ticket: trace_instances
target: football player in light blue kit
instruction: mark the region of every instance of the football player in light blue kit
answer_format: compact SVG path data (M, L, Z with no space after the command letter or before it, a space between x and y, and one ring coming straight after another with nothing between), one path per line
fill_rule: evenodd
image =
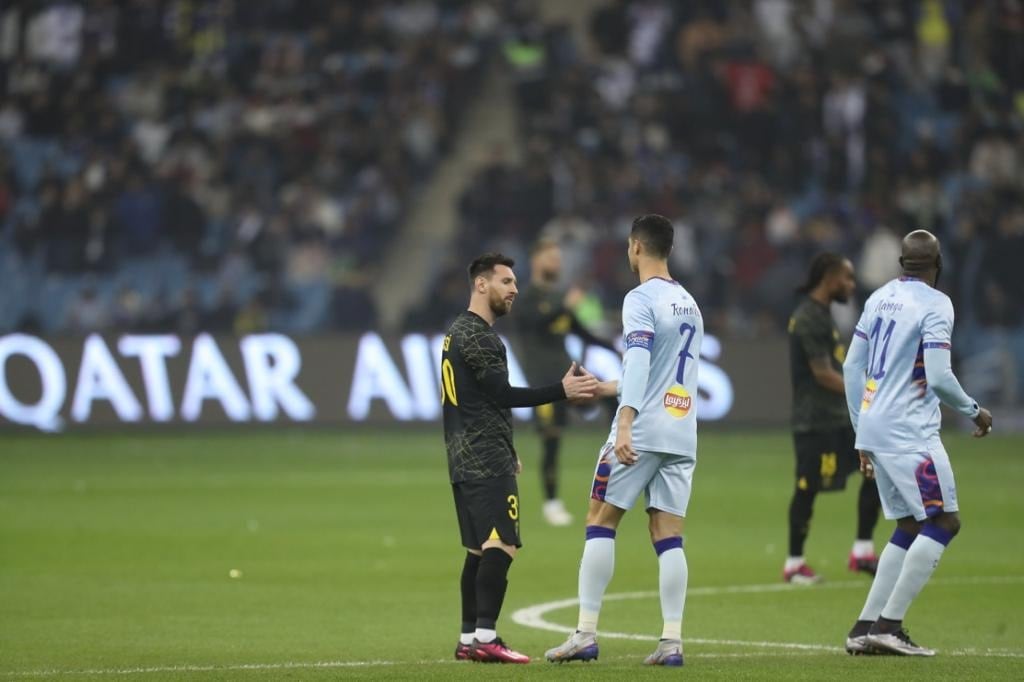
M864 474L876 477L885 518L897 521L897 527L879 558L877 573L860 616L847 637L846 648L851 654L872 653L931 656L936 652L912 642L901 625L908 607L930 578L944 550L960 529L956 489L949 458L940 439L940 401L974 421L976 438L991 432L992 416L965 393L950 368L950 352L954 315L950 299L935 288L941 268L940 242L929 232L919 229L904 237L900 262L904 275L878 289L866 302L844 365L845 390Z
M667 264L674 233L671 223L660 215L645 215L634 220L628 243L629 264L642 282L625 296L622 314L626 350L621 382L602 382L599 395L620 395L619 406L606 444L602 447L594 476L578 584L580 605L577 631L563 644L545 653L551 662L597 659L596 629L603 596L613 574L616 530L622 518L643 492L646 499L650 535L659 563L659 585L664 628L657 649L644 662L650 665L683 666L681 630L688 569L683 548L682 534L696 459L696 406L698 367L704 324L695 300L679 283L671 279Z

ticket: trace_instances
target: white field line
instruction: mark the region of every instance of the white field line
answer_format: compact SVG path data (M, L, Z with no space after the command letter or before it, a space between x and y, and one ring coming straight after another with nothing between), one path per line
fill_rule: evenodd
M406 661L372 660L368 661L326 661L236 664L218 665L181 665L121 668L66 670L61 669L14 671L0 673L7 678L26 677L46 677L67 675L96 676L134 675L162 673L190 673L236 671L257 671L356 668L382 666L448 663L458 663L454 660Z
M687 591L687 596L716 596L730 594L748 594L830 589L866 588L869 584L864 581L840 581L812 586L797 586L781 583L729 586L714 586L695 588ZM578 605L578 598L569 598L521 608L511 615L513 622L528 628L568 634L573 632L575 628L548 621L545 617L549 612ZM795 651L843 652L843 647L823 644L700 638L686 637L686 643L781 649ZM938 585L992 585L1024 583L1024 576L958 577L931 580L929 584ZM948 655L1024 658L1024 652L1011 650L970 648L943 652ZM659 597L658 592L643 591L611 594L604 596L605 601L651 599ZM630 633L608 632L601 630L600 637L641 641L658 641L656 636Z
M224 665L183 665L69 670L65 669L52 669L17 671L0 671L0 676L10 679L67 676L122 676L167 673L185 673L363 668L382 666L436 664L459 664L451 659L416 661L369 660L365 661L328 661L232 664ZM774 656L811 655L815 652L843 652L841 647L819 644L694 638L686 637L686 643L783 649L787 652L688 653L687 658L708 658L735 659ZM688 590L688 596L707 596L829 589L847 589L866 586L865 581L843 581L820 584L812 587L777 584L701 587ZM578 599L570 598L526 607L513 613L512 620L525 627L569 634L573 628L552 623L543 618L548 612L578 605ZM1024 576L972 577L937 579L928 584L949 585L991 585L1024 583ZM987 657L1024 658L1024 652L1014 650L967 648L939 653L946 655ZM643 591L605 595L606 601L656 598L658 592ZM655 642L656 636L601 631L601 637ZM627 657L611 657L603 660L627 660Z
M469 665L452 659L442 660L402 661L375 660L359 661L284 662L280 663L211 665L186 665L119 668L68 670L56 669L0 672L0 675L10 678L55 677L72 675L79 676L122 676L167 673L190 673L244 671L255 671L364 668L403 665L407 666L440 664ZM739 659L759 657L791 657L795 655L809 655L792 652L734 652L732 653L703 653L687 654L687 658L718 659ZM602 661L632 661L637 657L625 656L602 657Z

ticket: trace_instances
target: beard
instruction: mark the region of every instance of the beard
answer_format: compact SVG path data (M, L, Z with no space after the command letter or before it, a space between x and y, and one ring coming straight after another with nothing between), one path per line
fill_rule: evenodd
M557 282L559 278L559 272L552 270L547 270L539 272L539 279L543 282L547 284L553 284Z
M500 317L509 313L512 305L512 301L508 301L503 298L492 296L489 300L489 307L496 317Z

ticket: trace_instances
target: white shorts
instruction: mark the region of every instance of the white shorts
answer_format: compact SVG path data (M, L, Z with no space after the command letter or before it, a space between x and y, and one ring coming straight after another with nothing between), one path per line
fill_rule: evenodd
M599 452L590 498L603 501L622 509L630 510L642 491L645 495L647 509L655 509L685 518L690 496L695 460L692 456L676 454L638 451L638 461L630 467L620 463L615 455L612 443L606 443Z
M935 441L927 446L927 450L921 453L907 454L866 453L874 465L878 489L885 518L892 520L913 516L918 522L945 512L958 512L957 492L953 473L948 456L940 441Z

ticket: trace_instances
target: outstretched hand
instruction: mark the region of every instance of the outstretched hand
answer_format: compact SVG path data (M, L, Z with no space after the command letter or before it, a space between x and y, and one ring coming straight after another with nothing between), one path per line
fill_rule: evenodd
M599 384L598 380L590 372L573 362L562 380L562 384L567 398L572 401L584 401L593 399L597 395Z

